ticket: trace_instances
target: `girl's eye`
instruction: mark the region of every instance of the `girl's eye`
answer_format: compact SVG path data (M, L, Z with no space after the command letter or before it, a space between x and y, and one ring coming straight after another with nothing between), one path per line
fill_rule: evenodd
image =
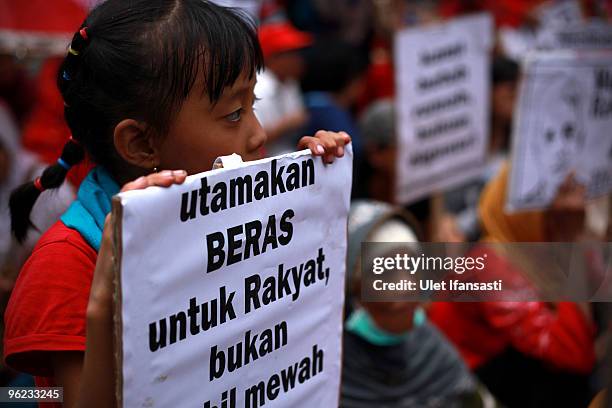
M231 122L236 122L240 121L242 112L242 108L239 109L226 116L226 119L230 121Z

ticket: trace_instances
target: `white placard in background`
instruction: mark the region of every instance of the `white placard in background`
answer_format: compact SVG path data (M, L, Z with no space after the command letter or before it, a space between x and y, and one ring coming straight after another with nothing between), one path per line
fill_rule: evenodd
M541 28L561 27L581 22L583 19L581 7L578 0L561 0L559 1L546 2L536 9L535 14L539 22Z
M183 185L122 193L115 199L114 210L122 222L117 231L120 241L120 304L121 378L119 393L124 407L299 407L332 407L338 404L340 380L342 318L345 282L346 230L351 182L352 149L347 145L345 157L328 166L305 151L248 163L233 169L221 169L190 176Z
M396 198L399 203L410 203L431 193L454 187L478 175L483 168L489 131L490 50L493 42L493 20L487 13L455 19L443 24L400 31L395 39L398 136L397 177Z
M213 0L211 1L221 6L239 8L247 12L255 21L259 20L260 13L262 6L264 0Z
M589 50L598 49L612 49L612 24L601 21L594 20L587 23L580 23L543 29L538 33L536 46L540 50L573 49Z
M512 211L547 207L554 198L560 184L570 171L574 171L577 181L587 186L587 197L594 197L612 191L612 52L583 53L567 51L547 54L534 54L527 60L521 86L513 133L512 169L506 208Z

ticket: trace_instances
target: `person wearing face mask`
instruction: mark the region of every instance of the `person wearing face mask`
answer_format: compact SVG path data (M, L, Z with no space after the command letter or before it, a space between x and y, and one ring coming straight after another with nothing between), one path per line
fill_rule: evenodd
M479 387L457 352L434 326L429 323L420 304L412 302L361 302L361 275L359 261L362 242L396 242L398 250L412 252L418 244L418 228L409 214L382 202L366 201L357 201L352 204L349 220L349 246L347 260L347 317L344 330L342 379L340 406L344 408L389 407L472 407L495 406L490 396Z
M255 89L256 100L255 105L255 113L266 133L268 143L266 147L269 154L274 155L292 151L300 129L308 119L298 82L302 77L305 71L304 50L311 45L313 40L310 34L299 31L288 22L278 21L263 24L259 29L258 36L261 44L265 66L265 70L258 74Z

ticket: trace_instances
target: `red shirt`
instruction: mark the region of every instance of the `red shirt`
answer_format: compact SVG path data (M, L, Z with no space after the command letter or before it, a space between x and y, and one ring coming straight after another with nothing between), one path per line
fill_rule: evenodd
M82 237L78 232L65 226L62 222L58 221L42 236L19 274L5 313L4 359L7 365L19 371L29 373L36 376L36 386L54 386L49 351L85 351L86 337L86 313L90 289L96 262L97 253ZM62 406L59 404L44 404L45 407Z
M360 112L366 109L372 103L382 99L393 98L395 91L394 66L393 66L391 45L387 42L379 38L375 38L370 51L370 56L371 62L366 72L366 85L357 103Z
M440 4L439 12L443 17L450 18L454 16L482 11L489 11L493 16L497 26L505 26L518 27L529 20L529 16L537 6L544 2L541 0L480 0L465 2L458 0L443 0Z
M595 362L594 341L595 329L575 303L565 302L556 303L554 309L546 303L533 301L529 302L485 301L481 302L433 302L428 313L431 320L449 339L457 348L470 368L475 369L500 354L510 346L526 355L537 359L561 370L576 373L588 373L593 369ZM487 269L503 278L505 282L511 280L513 274L518 276L518 272L513 272L514 266L493 251L488 251ZM473 255L477 257L481 248L477 247Z

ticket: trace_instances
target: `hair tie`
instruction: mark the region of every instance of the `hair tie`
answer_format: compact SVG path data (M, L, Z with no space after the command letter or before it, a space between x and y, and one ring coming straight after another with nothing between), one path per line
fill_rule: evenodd
M86 41L88 41L88 36L86 31L87 27L83 27L83 28L79 30L79 32L82 38Z
M73 49L71 45L68 50L69 53L75 56L78 56L79 54L79 52Z
M65 69L62 73L62 78L67 81L70 81L71 79L71 78L67 71Z
M80 147L81 147L81 143L75 139L72 135L70 135L69 140L69 142L71 142L76 145Z
M39 178L38 176L34 181L33 183L35 188L41 192L45 191L45 189L42 185L40 176Z
M57 163L67 171L71 168L71 165L65 161L60 157L57 161Z

